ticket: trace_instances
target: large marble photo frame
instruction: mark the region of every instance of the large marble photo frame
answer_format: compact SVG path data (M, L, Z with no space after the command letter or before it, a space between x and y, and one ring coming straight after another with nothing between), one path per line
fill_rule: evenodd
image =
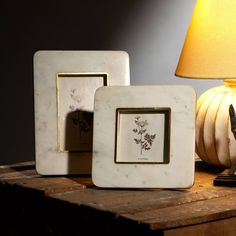
M34 78L35 112L35 153L36 169L39 174L44 175L90 174L91 174L92 149L93 133L93 114L94 96L96 89L102 86L123 85L129 85L130 80L129 69L129 57L127 53L123 51L37 51L34 56Z
M112 87L102 87L96 90L95 96L94 119L93 154L92 169L92 179L94 184L99 187L108 188L187 188L192 186L194 181L195 130L195 106L196 96L194 90L188 86L114 86Z

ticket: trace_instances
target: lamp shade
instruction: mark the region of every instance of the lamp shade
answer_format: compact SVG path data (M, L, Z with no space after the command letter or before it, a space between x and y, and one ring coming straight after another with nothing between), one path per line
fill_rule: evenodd
M197 0L190 25L188 30L175 75L180 77L204 79L225 79L236 78L236 0Z

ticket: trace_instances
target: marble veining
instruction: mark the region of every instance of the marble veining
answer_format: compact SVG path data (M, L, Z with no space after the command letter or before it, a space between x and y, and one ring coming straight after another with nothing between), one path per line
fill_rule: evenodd
M81 79L79 84L76 77L71 76L67 78L63 75L70 74L84 74L88 73L103 74L107 74L110 85L129 85L130 80L129 63L129 57L127 53L123 51L37 51L34 56L34 69L35 123L35 131L36 169L39 174L44 175L84 174L91 173L92 148L89 146L83 149L91 151L82 151L66 150L71 149L78 148L76 135L68 149L63 142L64 136L63 131L68 124L63 125L57 122L61 119L62 124L68 116L70 121L77 123L82 120L78 119L78 114L70 114L79 110L93 112L93 103L96 86L101 86L99 81L93 88L93 92L91 92L91 88L93 81L89 84ZM59 86L63 86L61 91L57 87L58 74L63 76L59 78ZM58 106L58 91L60 98L60 106ZM61 113L57 110L61 108L64 109ZM67 94L68 99L65 99L65 94ZM70 86L73 82L76 86ZM88 135L84 131L83 136ZM70 133L67 138L71 138ZM80 103L83 98L83 104ZM88 75L85 79L90 78Z
M194 165L195 143L195 111L196 95L193 89L188 86L158 86L123 86L103 87L98 89L95 94L94 121L93 153L92 172L92 179L95 185L100 187L133 188L186 188L191 187L194 181ZM128 116L122 122L117 132L116 124L116 108L128 108L132 109L137 108L171 108L170 131L170 137L169 141L170 147L169 154L170 162L156 163L139 163L134 160L137 157L145 156L154 162L164 154L158 151L165 145L160 143L155 152L151 153L152 149L154 149L155 143L162 139L164 134L158 136L161 126L156 125L155 122L160 123L164 121L162 119L158 120L156 116L152 114L146 114L140 113L137 124L140 120L143 130L134 127L133 119L138 115L134 113L134 118ZM148 133L149 137L145 136L147 140L152 134L152 139L148 141L153 144L149 150L147 145L146 145L142 151L136 150L138 145L145 144L144 137L140 138L141 133ZM120 159L130 161L126 163L115 162L116 148L120 152ZM121 142L116 146L116 136L126 134L121 138L127 141ZM134 133L139 135L134 142ZM148 125L152 127L152 132L147 129ZM148 149L145 153L145 147ZM125 131L130 129L132 131Z

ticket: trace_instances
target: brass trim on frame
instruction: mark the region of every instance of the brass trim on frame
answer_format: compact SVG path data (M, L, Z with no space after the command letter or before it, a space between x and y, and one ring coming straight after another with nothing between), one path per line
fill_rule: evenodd
M57 151L61 153L76 152L92 152L90 151L84 151L62 150L60 142L61 132L59 122L59 105L60 101L59 96L59 78L62 77L103 77L103 86L109 86L109 84L108 73L102 72L91 72L77 73L75 72L69 73L60 72L56 74L56 91L57 115L57 129L58 133L57 138Z
M117 164L168 164L170 161L170 144L171 124L171 108L167 107L153 107L149 108L144 107L146 108L117 108L116 111L115 132L115 145L114 162ZM119 117L120 114L163 114L164 116L164 137L163 158L163 162L140 162L142 161L136 162L123 162L117 161L117 155L118 145L117 143L118 139Z

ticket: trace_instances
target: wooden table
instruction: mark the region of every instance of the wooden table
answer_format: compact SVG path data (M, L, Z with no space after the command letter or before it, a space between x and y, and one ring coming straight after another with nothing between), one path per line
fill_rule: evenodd
M56 177L41 177L35 171L34 162L30 162L9 166L0 166L0 196L1 200L0 211L0 235L86 235L94 232L100 235L126 235L130 233L134 235L164 235L168 236L177 235L196 236L207 235L236 235L236 193L235 188L215 187L212 184L214 178L221 170L211 169L201 162L196 163L195 185L189 190L166 190L154 189L150 190L130 189L99 189L92 184L90 176Z

